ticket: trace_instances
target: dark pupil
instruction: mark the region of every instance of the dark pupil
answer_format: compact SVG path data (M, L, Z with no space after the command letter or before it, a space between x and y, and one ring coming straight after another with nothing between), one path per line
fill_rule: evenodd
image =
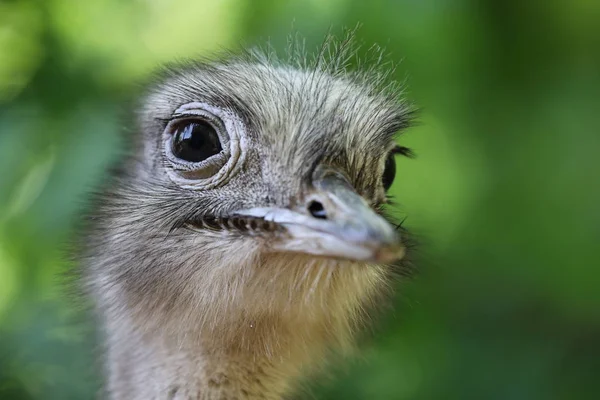
M202 161L214 155L219 153L222 149L218 136L213 126L206 122L202 121L195 121L181 126L176 130L173 142L173 154L177 157L184 160L192 162L197 162Z
M393 153L388 155L385 163L385 167L382 180L384 188L386 191L390 188L394 180L396 172L396 167L394 155Z

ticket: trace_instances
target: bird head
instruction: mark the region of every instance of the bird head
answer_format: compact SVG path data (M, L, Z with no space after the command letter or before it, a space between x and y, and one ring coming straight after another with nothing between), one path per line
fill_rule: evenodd
M145 149L145 164L160 181L159 192L166 186L177 193L172 202L178 209L171 230L182 230L191 237L202 235L216 236L225 241L252 240L262 252L294 253L367 262L391 262L403 256L404 247L397 231L381 214L387 191L395 178L395 156L403 150L394 141L394 135L408 123L407 109L388 97L376 92L374 87L345 76L333 76L320 71L303 71L287 67L248 63L239 61L225 64L197 65L173 72L148 96L142 115Z
M327 321L323 332L331 331L337 320L341 331L382 280L387 264L403 257L405 249L397 229L384 218L382 209L396 173L394 157L408 151L394 142L395 135L410 123L410 108L398 100L396 91L382 89L383 76L373 71L350 73L335 62L305 66L291 66L252 55L218 62L200 62L168 69L140 102L132 157L127 157L116 184L104 194L105 202L96 213L96 234L90 254L93 283L108 310L124 298L131 314L145 325L155 315L155 327L189 331L207 325L214 330L229 318L230 323L220 333L240 342L231 326L255 327L262 317L271 321L263 326L285 325L282 320L297 319L295 326L305 329L307 319ZM288 313L305 306L310 297L322 306L305 308L309 313Z

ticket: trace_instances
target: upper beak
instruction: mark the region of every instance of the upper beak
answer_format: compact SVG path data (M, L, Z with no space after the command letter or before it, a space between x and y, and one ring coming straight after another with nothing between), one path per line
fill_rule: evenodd
M288 236L274 241L271 245L274 250L298 252L346 259L377 262L392 262L404 256L405 249L396 230L386 220L376 213L341 174L330 168L318 167L313 176L313 185L314 191L307 196L302 206L294 209L269 207L262 207L238 211L236 215L258 217L277 223L286 228Z

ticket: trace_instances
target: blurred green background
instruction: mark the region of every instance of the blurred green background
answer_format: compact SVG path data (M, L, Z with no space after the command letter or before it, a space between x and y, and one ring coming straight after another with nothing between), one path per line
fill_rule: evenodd
M163 0L0 0L0 399L93 399L100 381L96 359L100 351L80 300L69 296L62 275L75 266L62 255L61 245L71 237L90 190L104 180L106 166L116 157L128 104L139 89L137 84L162 62L270 40L276 48L283 48L288 34L295 29L307 38L308 48L316 48L327 31L363 23L357 35L366 48L374 42L386 48L391 60L402 61L395 77L408 83L408 97L423 109L419 124L400 139L418 153L417 160L399 160L398 176L392 191L400 205L399 213L423 241L418 254L421 274L414 282L402 284L395 309L389 312L373 340L364 346L363 358L335 366L334 378L315 382L301 397L323 399L600 399L600 266L598 254L600 227L600 1L363 0L307 1L225 0L221 1Z

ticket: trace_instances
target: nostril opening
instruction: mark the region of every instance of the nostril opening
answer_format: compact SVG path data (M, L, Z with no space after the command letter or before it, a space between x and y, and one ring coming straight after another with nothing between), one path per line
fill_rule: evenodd
M317 201L311 201L308 206L308 210L313 217L320 219L327 219L327 215L322 203L321 203Z

